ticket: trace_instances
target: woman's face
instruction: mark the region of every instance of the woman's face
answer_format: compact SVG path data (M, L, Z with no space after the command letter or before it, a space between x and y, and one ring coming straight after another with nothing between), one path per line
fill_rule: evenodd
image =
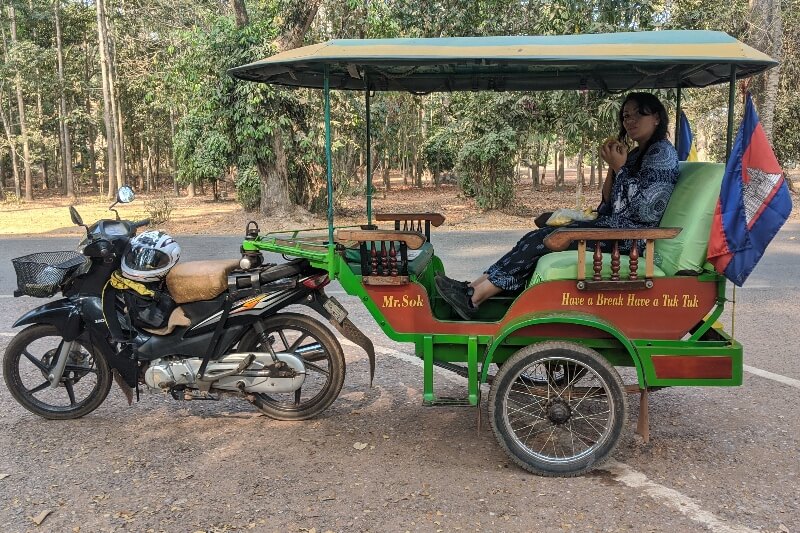
M622 114L623 126L630 138L640 144L647 142L653 134L660 122L658 114L642 115L640 112L639 105L635 100L630 100L624 104Z

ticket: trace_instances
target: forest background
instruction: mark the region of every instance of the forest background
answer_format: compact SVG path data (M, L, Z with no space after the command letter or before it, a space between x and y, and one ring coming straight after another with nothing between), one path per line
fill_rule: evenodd
M724 31L781 61L781 66L749 81L764 127L785 170L800 163L800 59L800 0L595 0L586 2L519 0L0 0L0 121L0 202L11 208L53 198L113 197L118 185L128 182L138 190L162 195L162 214L170 215L170 196L204 194L217 198L232 189L243 209L271 216L292 211L297 205L316 213L326 211L322 99L318 91L281 88L233 80L225 70L291 48L335 38L364 38L566 34L669 29L710 29ZM618 128L619 95L566 91L534 93L439 93L421 97L403 93L376 93L372 100L374 184L387 192L398 174L409 187L436 186L449 179L482 210L501 209L514 204L521 173L532 188L538 188L545 168L555 175L555 189L565 186L565 166L572 168L578 199L599 188L604 170L595 147ZM332 93L333 171L336 206L365 191L364 93ZM683 91L682 106L692 126L702 160L724 160L728 86L709 89ZM663 101L674 107L675 91L660 91Z

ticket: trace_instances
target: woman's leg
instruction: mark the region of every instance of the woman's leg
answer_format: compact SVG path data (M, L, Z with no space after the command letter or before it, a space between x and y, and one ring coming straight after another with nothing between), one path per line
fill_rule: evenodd
M477 307L486 300L502 292L504 290L494 285L490 280L484 278L481 282L472 286L474 290L471 299L473 306Z
M488 278L488 274L484 274L469 284L469 286L475 288L484 281Z

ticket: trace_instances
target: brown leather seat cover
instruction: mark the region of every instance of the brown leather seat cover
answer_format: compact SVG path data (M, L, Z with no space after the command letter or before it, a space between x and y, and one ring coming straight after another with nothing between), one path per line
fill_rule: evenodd
M239 259L228 259L226 260L215 260L193 261L178 264L169 271L166 281L170 296L179 304L213 299L227 289L227 275L239 265Z
M191 325L191 321L185 314L181 307L177 307L172 312L168 320L168 324L162 328L158 329L142 328L146 331L153 334L163 336L171 334L176 327L185 327Z

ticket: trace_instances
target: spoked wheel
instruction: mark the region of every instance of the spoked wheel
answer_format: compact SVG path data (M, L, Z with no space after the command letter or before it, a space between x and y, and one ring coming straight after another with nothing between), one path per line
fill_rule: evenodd
M104 358L92 351L91 347L78 341L73 344L62 378L57 387L51 387L48 377L58 358L58 354L64 341L54 326L38 324L27 328L13 338L6 350L3 361L3 371L6 384L13 397L26 409L47 419L72 419L82 417L96 409L106 398L112 382L111 370Z
M262 323L266 329L260 336L253 328L247 332L239 343L238 351L267 352L266 343L271 341L274 352L290 352L303 359L306 369L306 378L301 388L294 392L281 394L255 394L254 405L269 417L280 420L302 420L314 417L323 411L335 401L344 383L345 371L345 358L340 344L331 331L310 316L293 313L281 313L264 319Z
M498 441L515 462L530 472L547 476L577 476L597 466L610 456L623 436L627 418L627 401L622 381L615 369L597 352L580 345L564 342L545 342L523 348L506 361L494 379L490 395L489 408L493 430Z

